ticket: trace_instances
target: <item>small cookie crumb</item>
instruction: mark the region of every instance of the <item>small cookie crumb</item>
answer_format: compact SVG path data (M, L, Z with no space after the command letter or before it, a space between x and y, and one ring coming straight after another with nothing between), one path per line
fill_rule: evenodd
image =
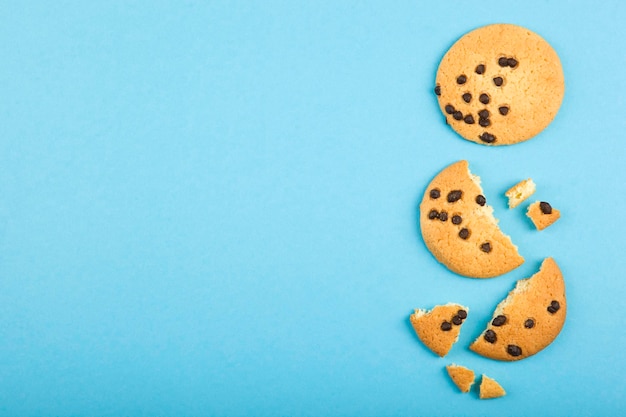
M451 364L445 367L449 376L454 383L459 389L463 393L468 393L475 381L475 373L471 370L463 366L458 365L454 364Z
M506 392L503 388L498 382L491 378L483 374L482 376L481 383L479 389L479 399L489 399L498 398L506 395Z
M508 204L510 209L517 207L521 203L533 194L536 190L536 185L532 179L529 178L518 183L505 192L505 194L508 199Z
M560 211L552 207L549 203L537 201L529 206L526 214L531 220L535 226L538 230L542 230L546 228L556 222L560 217Z

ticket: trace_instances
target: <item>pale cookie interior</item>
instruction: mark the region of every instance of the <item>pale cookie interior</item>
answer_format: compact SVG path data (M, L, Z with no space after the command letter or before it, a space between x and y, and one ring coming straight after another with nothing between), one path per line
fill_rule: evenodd
M542 202L536 201L529 206L526 214L531 220L535 226L538 230L542 230L546 228L556 222L560 217L560 211L551 206L550 207L550 213L544 213L541 207Z
M510 209L517 207L521 203L535 193L536 189L536 185L532 179L528 178L528 179L522 181L510 188L505 194L508 199L508 205Z
M420 205L420 226L425 244L437 260L454 272L464 276L479 278L486 278L498 276L513 270L524 262L524 258L519 255L517 246L513 244L510 237L504 234L498 226L498 221L493 214L493 208L487 204L480 183L480 178L470 172L467 161L459 161L445 168L430 182Z
M454 364L449 364L446 368L448 374L451 379L461 392L468 393L475 381L475 372L463 366L458 365Z
M445 356L458 340L462 325L469 311L467 307L454 303L448 303L448 304L436 306L431 310L416 309L410 317L411 323L418 337L428 348L441 357ZM460 311L464 311L465 318L460 315Z
M483 374L482 376L481 383L479 389L479 399L489 399L498 398L506 395L506 392L502 386L498 382L491 378Z
M518 281L515 287L503 301L499 303L494 312L492 319L485 330L470 346L471 350L483 356L493 359L505 361L521 360L537 353L553 342L560 332L565 321L567 308L564 280L556 262L551 258L546 258L542 264L540 270L530 278Z

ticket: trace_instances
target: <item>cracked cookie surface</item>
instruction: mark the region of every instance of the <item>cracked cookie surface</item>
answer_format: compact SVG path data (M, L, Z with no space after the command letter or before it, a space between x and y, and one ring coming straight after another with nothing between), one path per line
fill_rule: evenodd
M535 136L551 123L559 109L564 95L564 77L559 57L551 46L540 36L526 28L509 24L495 24L482 27L468 33L459 39L444 56L437 71L435 93L448 124L465 139L485 145L505 145L519 143Z

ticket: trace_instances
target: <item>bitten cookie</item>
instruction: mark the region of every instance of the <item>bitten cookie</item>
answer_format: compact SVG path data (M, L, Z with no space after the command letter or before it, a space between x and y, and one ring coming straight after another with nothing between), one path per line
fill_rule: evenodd
M483 374L479 388L479 399L489 399L501 397L506 395L506 392L500 384L493 379Z
M475 381L475 375L473 371L465 367L454 364L446 366L447 372L451 379L461 392L466 393L470 391L471 387Z
M449 304L436 306L430 311L418 309L410 316L411 323L418 337L428 348L441 357L445 356L458 339L463 322L467 316L469 309L458 304L448 303Z
M529 206L526 214L532 221L538 230L542 230L551 225L555 222L560 218L560 211L552 207L549 203L545 202L541 202L537 201Z
M522 202L532 195L536 190L536 186L533 180L529 178L518 183L509 189L505 194L508 199L508 204L509 208L515 208Z
M564 77L559 57L551 46L540 36L526 28L509 24L493 24L476 29L464 35L450 48L441 61L437 72L435 92L447 122L454 130L467 140L486 145L504 145L522 142L535 136L551 123L560 107L564 94Z
M552 258L546 258L542 264L540 270L530 278L518 281L516 286L496 308L491 321L484 332L470 345L470 349L483 356L501 361L514 361L523 359L535 354L551 344L560 332L565 321L567 308L565 293L565 284L559 267Z
M522 264L524 260L509 237L503 234L497 225L498 221L493 215L493 209L487 204L480 185L480 179L470 173L467 161L459 161L443 169L430 183L427 188L420 205L420 227L425 244L437 260L456 273L465 276L479 278L486 278L498 276L510 271Z

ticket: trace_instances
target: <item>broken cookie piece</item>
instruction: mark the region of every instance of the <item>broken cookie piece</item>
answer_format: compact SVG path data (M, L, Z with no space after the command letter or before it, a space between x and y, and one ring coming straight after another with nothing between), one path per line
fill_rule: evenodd
M508 205L510 209L517 207L518 205L532 195L536 191L536 186L532 179L529 178L518 183L509 189L505 194L508 199Z
M471 387L475 381L475 375L473 371L465 367L455 364L451 364L446 367L447 372L451 379L461 392L466 393L470 391Z
M542 230L553 224L555 222L560 218L560 211L554 208L547 202L541 202L537 201L531 204L528 209L526 214L532 221L535 226L538 230Z
M551 258L546 258L543 262L539 271L530 278L518 281L516 286L496 308L491 321L485 330L470 346L470 350L488 358L504 361L516 361L534 355L552 343L560 332L565 322L567 306L565 292L565 285L561 271L555 261Z
M411 323L418 337L428 348L441 357L445 356L457 341L459 336L461 327L468 314L469 308L453 303L436 306L431 310L416 309L414 313L410 316Z
M498 221L493 214L493 208L486 203L486 199L480 186L480 178L470 173L467 161L463 160L452 164L441 171L428 185L420 205L420 227L425 244L437 260L454 272L464 276L478 278L489 278L504 274L520 266L525 261L509 237L502 232L498 226Z
M489 399L498 398L506 395L506 391L503 388L498 382L491 378L483 374L479 388L479 399Z

